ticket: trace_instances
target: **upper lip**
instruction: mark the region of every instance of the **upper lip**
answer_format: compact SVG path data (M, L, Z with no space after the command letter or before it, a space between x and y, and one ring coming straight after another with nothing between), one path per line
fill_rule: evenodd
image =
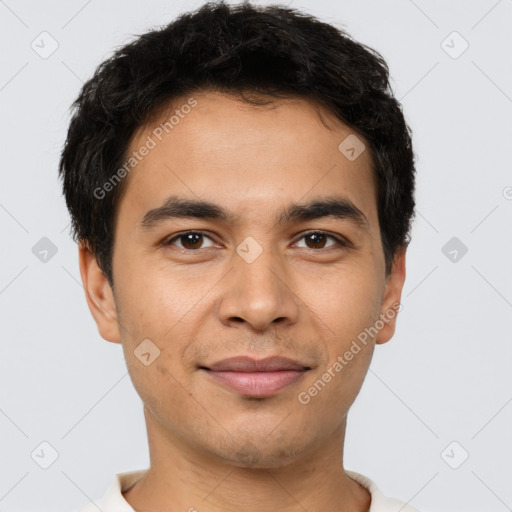
M207 366L200 366L213 371L258 372L267 372L283 370L306 370L311 368L287 357L273 356L257 360L247 356L240 356L221 360Z

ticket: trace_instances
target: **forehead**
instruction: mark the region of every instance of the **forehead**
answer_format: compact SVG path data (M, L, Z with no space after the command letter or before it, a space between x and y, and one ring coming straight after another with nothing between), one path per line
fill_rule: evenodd
M294 98L274 100L271 105L252 105L218 92L200 92L172 100L172 106L161 112L137 131L130 144L128 156L146 146L151 148L129 173L118 209L119 214L124 210L143 212L162 204L169 195L197 197L220 203L237 215L252 212L255 206L267 208L287 202L336 193L346 196L370 217L376 213L376 191L370 151L365 149L356 159L349 159L340 149L347 137L355 137L355 132L320 105L307 100ZM357 140L363 145L365 141L359 136ZM258 215L264 214L266 210L259 210Z

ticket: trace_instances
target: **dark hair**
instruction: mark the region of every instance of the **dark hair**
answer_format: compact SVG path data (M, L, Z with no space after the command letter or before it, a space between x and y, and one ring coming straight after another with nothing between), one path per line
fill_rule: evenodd
M387 274L389 274L396 251L409 243L409 232L414 209L414 157L409 127L405 121L400 103L394 98L389 82L389 69L382 56L374 50L353 40L344 31L297 10L281 6L254 6L247 2L237 5L210 2L193 12L183 14L168 25L141 35L131 43L116 50L113 56L99 65L92 78L85 83L72 106L73 113L59 165L66 202L72 218L73 240L87 243L109 281L113 286L112 259L116 208L126 179L105 196L98 198L97 190L116 174L125 161L128 147L135 132L176 98L199 91L215 90L239 96L243 101L258 104L254 96L273 98L296 97L311 100L328 108L339 119L364 138L369 144L377 181L378 213Z

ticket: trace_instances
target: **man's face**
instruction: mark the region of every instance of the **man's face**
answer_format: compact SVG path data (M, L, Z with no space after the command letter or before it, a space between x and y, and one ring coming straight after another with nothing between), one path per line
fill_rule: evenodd
M129 153L139 150L150 137L158 143L130 173L117 212L113 259L116 319L100 313L94 314L103 337L122 344L131 379L145 405L147 419L168 438L208 455L212 455L235 465L252 464L263 467L283 465L314 451L344 429L345 415L357 395L369 365L375 342L385 342L393 335L394 319L388 321L376 337L354 349L353 342L399 299L404 275L398 270L387 281L378 222L376 187L368 149L353 161L337 147L353 131L322 110L331 130L323 124L314 105L298 100L279 101L272 107L253 107L217 93L193 94L197 103L160 142L153 131L159 123L143 128L131 142ZM255 387L252 392L225 384L206 369L220 360L243 355L259 360L272 356L285 356L310 369L293 374L297 378L280 389ZM170 209L159 210L170 197L216 204L227 216L174 217ZM291 206L331 200L345 201L345 208L331 209L336 215L290 211ZM333 367L339 356L345 361L340 371ZM318 382L330 368L331 378ZM188 101L174 102L175 110ZM352 349L350 361L344 355Z

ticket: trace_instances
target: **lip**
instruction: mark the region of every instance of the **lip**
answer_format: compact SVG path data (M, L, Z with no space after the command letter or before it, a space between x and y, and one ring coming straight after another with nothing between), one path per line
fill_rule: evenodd
M205 368L215 372L224 372L228 371L235 372L271 372L287 370L302 371L311 367L286 357L272 356L262 359L257 360L247 356L239 356L222 360L208 365L201 366L201 368Z
M256 360L246 356L223 359L206 367L201 365L200 369L217 382L233 390L246 396L259 397L267 397L275 394L287 386L299 380L311 368L291 359L277 356Z
M308 370L284 370L272 372L235 372L231 371L219 372L206 369L201 369L216 381L241 394L247 396L263 398L271 396L275 394L285 387L299 380Z

